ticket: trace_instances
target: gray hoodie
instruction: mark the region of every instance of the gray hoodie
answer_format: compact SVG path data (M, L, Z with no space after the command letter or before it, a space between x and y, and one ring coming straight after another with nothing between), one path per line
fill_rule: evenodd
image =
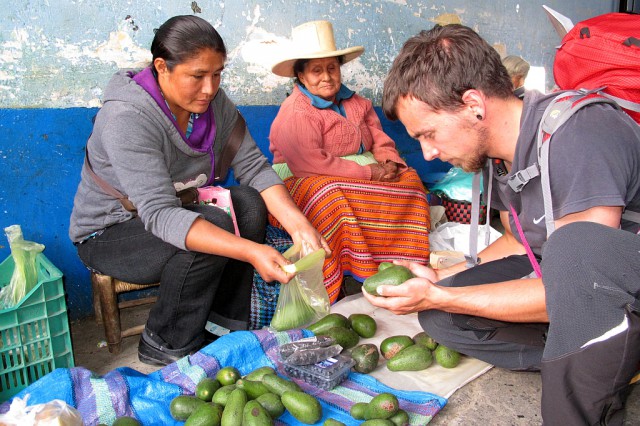
M184 250L186 234L199 214L182 208L176 194L176 186L202 186L212 172L209 154L197 152L188 146L173 123L164 113L153 98L128 75L128 69L115 74L105 90L104 103L96 117L92 134L87 143L90 162L95 173L131 200L136 207L146 229L161 239ZM133 214L125 210L118 200L107 194L101 189L83 166L70 220L69 237L74 242L80 241L94 232L131 219ZM235 178L239 183L251 186L260 192L282 182L247 131L237 154L231 164ZM217 129L214 148L217 159L233 128L237 116L236 107L221 88L212 102ZM202 175L207 175L203 183Z

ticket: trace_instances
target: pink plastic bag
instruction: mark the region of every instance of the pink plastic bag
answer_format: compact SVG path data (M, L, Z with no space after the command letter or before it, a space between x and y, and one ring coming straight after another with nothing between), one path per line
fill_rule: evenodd
M198 204L215 206L224 210L229 214L233 222L235 231L235 235L240 236L240 235L230 193L228 189L218 186L207 186L198 188Z

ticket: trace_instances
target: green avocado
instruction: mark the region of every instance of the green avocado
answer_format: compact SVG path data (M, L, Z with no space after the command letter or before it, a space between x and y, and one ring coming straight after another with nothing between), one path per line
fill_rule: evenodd
M368 403L364 402L360 402L353 404L350 409L350 414L354 419L359 420L364 420L365 416L366 409L368 405Z
M281 398L282 403L294 418L305 424L313 424L318 422L322 417L322 407L316 397L313 396L304 392L294 391L285 391Z
M408 426L410 425L409 420L410 422L409 416L407 412L401 409L399 409L394 415L387 419L394 423L395 426Z
M276 374L275 369L269 366L264 366L256 369L247 374L244 378L244 379L253 380L259 380L261 381L264 375L267 374Z
M438 345L438 343L431 337L425 332L424 331L416 334L413 338L413 339L416 345L417 344L422 345L426 347L430 350L435 350Z
M395 265L391 262L381 262L378 266L378 271L381 271L390 267L394 266Z
M196 409L188 418L185 423L185 426L219 426L221 423L221 418L223 413L224 407L218 404L205 403L196 408Z
M399 402L396 396L390 393L385 392L377 395L371 400L367 406L365 413L365 420L374 419L387 419L396 414L399 408Z
M362 426L395 426L393 422L387 419L369 419L359 425Z
M357 345L359 341L360 337L355 331L348 327L340 326L336 326L329 329L321 334L332 337L343 349L348 349L353 347Z
M398 335L385 338L380 344L380 351L385 359L389 359L391 358L400 351L405 348L411 346L415 344L412 338L407 335Z
M311 331L316 335L322 335L326 331L331 328L336 326L349 327L350 325L348 318L341 314L337 313L330 313L316 322L310 325L306 328Z
M228 426L242 426L243 420L243 411L248 400L246 392L239 388L235 388L230 394L223 412L221 420L221 424Z
M401 350L390 359L387 362L387 368L391 371L417 371L426 369L433 363L433 357L431 351L422 345L412 345Z
M269 391L281 397L285 391L291 390L292 391L303 391L298 384L292 381L273 374L269 374L264 376L262 382Z
M253 400L246 403L243 409L242 426L269 426L273 424L271 417L264 407L258 402Z
M455 350L447 347L443 345L439 345L434 351L433 353L436 363L445 368L454 368L460 363L461 359L461 354Z
M281 401L280 396L274 393L270 392L259 396L256 400L258 402L264 407L273 419L280 417L284 412L285 408Z
M189 395L179 395L172 399L170 403L170 413L172 417L176 420L181 421L185 421L196 409L200 405L206 403L200 399L195 396Z
M236 388L236 384L229 385L223 386L217 390L214 394L212 398L212 402L217 403L225 407L230 394Z
M377 324L375 320L370 316L366 314L358 313L353 313L348 318L351 328L360 336L364 338L369 338L374 336L377 330Z
M363 286L368 293L374 295L378 296L377 287L383 285L390 285L397 286L414 277L413 273L406 267L398 265L392 265L365 279Z
M332 419L326 419L323 424L323 426L346 426L345 424L339 421Z
M380 355L377 346L371 343L367 343L356 346L351 352L351 356L355 362L354 370L361 373L369 373L377 367Z
M265 393L269 393L269 389L261 381L244 379L239 379L236 383L236 387L244 390L246 393L249 400L252 400Z

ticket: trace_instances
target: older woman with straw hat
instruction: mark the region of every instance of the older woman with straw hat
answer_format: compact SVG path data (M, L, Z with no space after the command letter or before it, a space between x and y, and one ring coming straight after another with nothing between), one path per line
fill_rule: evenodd
M274 156L274 168L283 179L297 204L311 222L329 242L333 255L325 261L325 284L332 303L339 297L343 275L350 275L360 282L375 273L379 262L406 259L427 263L429 257L428 234L430 219L424 186L414 169L409 168L399 154L392 139L385 134L371 102L355 93L342 84L341 65L358 58L365 50L362 46L337 49L331 23L327 21L311 21L296 27L292 31L293 47L271 69L276 75L295 78L293 91L283 103L272 125L270 133L270 149Z

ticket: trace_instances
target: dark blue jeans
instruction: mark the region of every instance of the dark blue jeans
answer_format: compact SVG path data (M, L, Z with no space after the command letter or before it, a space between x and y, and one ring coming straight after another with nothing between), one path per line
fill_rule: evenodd
M152 306L146 326L150 331L158 335L174 349L186 348L203 339L205 323L211 314L217 323L232 330L247 329L250 311L250 297L254 269L252 265L225 257L183 250L163 241L144 229L142 221L137 217L126 222L111 226L98 236L78 246L78 254L85 265L91 269L129 282L140 283L160 282L158 301ZM256 190L247 186L229 187L241 237L260 243L264 242L267 219L266 205ZM230 232L234 232L233 222L228 214L221 209L209 206L193 205L184 207L201 214L204 219Z

